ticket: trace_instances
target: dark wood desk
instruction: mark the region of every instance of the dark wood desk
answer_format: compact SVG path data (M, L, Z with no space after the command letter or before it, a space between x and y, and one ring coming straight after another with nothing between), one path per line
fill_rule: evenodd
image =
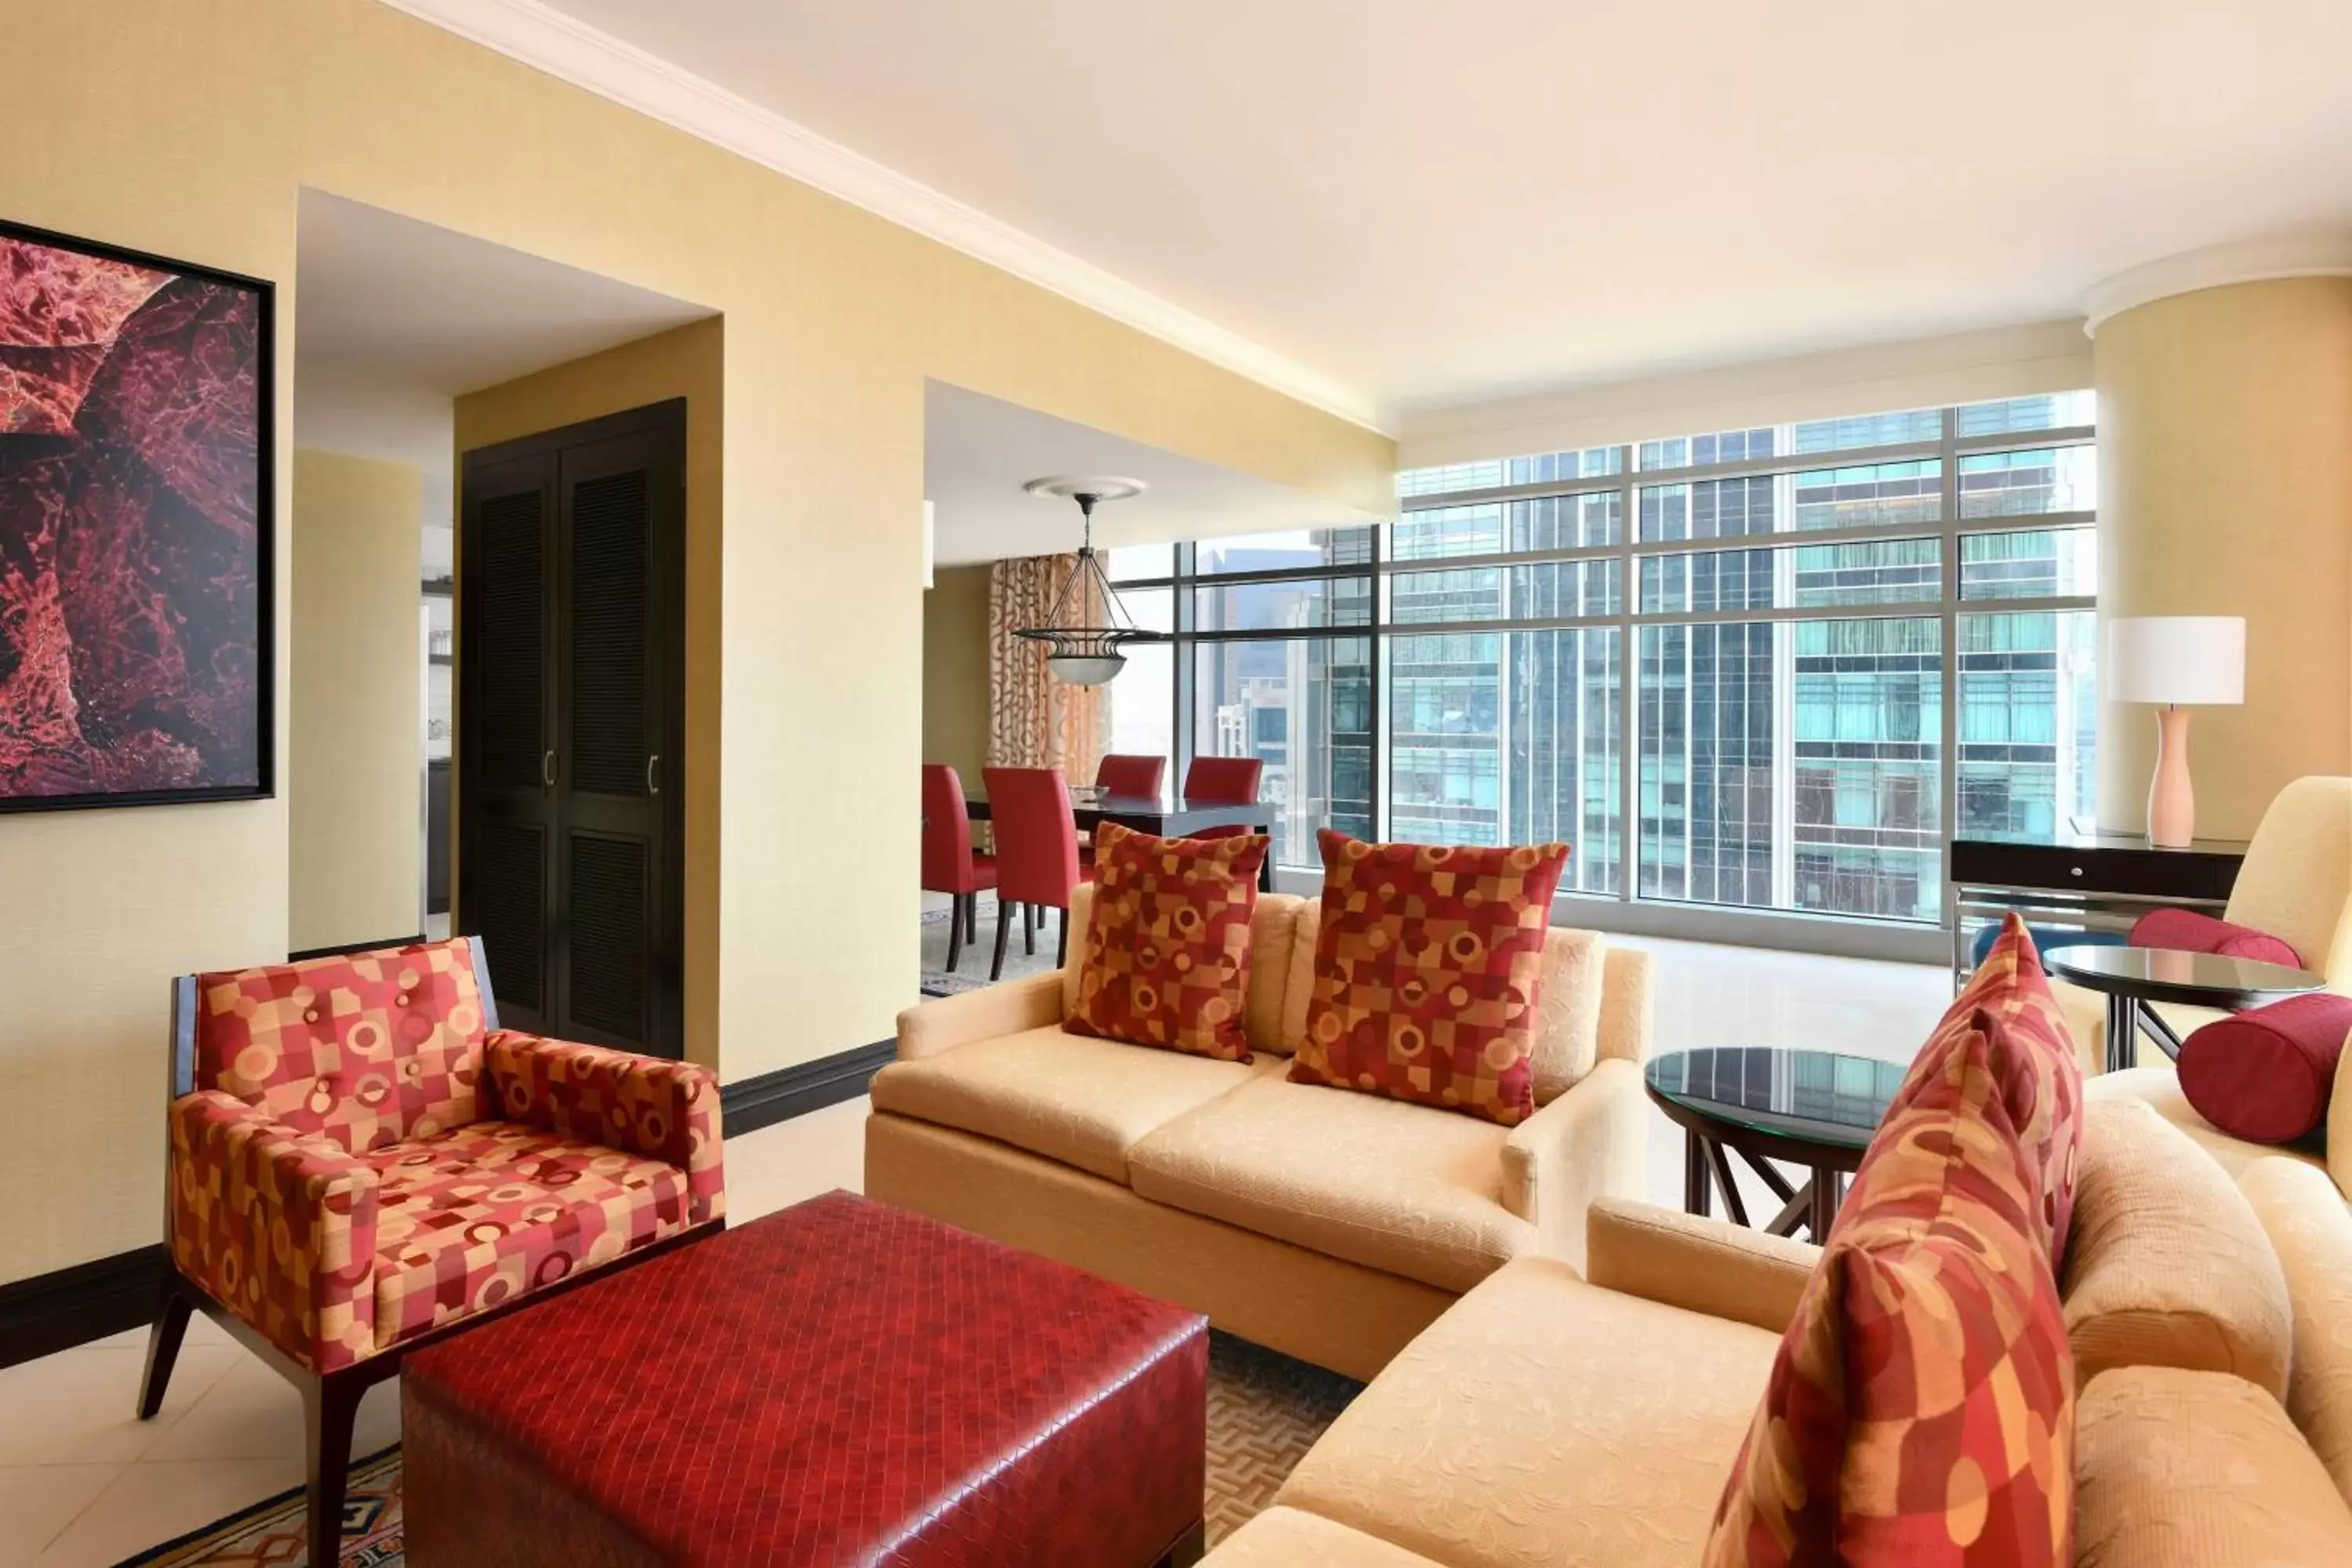
M1073 816L1078 830L1087 833L1107 821L1159 837L1181 837L1207 827L1238 826L1272 835L1275 811L1269 803L1239 804L1158 797L1111 795L1086 805L1073 801ZM984 795L969 792L966 804L971 819L989 820L992 811ZM1274 856L1269 853L1260 874L1261 889L1272 890Z
M1997 921L2014 909L2030 921L2101 931L2126 931L2138 917L2158 907L2191 908L2219 914L2227 901L2247 847L2242 841L2197 839L2185 850L2153 848L2141 834L2066 833L2037 838L1984 834L1956 837L1950 847L1950 878L1955 896L1954 966L1956 979L1965 977L1974 921Z

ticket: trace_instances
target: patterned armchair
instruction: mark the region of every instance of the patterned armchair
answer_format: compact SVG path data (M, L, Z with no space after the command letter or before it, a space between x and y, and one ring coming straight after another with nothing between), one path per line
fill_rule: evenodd
M310 1434L310 1540L336 1539L354 1412L365 1387L393 1374L404 1351L595 1268L723 1226L723 1184L718 1086L707 1068L499 1029L478 939L460 940L184 978L174 984L166 1226L173 1271L152 1332L140 1416L158 1411L191 1310L204 1309L303 1389ZM313 1562L335 1561L314 1544Z

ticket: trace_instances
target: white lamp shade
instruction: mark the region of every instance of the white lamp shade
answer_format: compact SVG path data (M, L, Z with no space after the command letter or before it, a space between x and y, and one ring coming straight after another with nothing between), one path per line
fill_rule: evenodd
M2200 706L2239 705L2244 701L2244 620L2234 616L2119 617L2109 622L2100 674L2108 701Z

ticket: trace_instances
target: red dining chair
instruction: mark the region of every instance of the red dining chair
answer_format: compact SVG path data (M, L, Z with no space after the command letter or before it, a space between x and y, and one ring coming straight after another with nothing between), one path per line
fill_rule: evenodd
M964 942L977 941L977 892L998 885L997 858L973 852L971 821L962 785L954 767L944 764L923 764L921 792L922 821L920 888L951 895L950 942L946 963L950 973L957 969Z
M1095 782L1110 795L1122 796L1157 798L1161 793L1167 768L1166 758L1160 756L1113 753L1104 755L1098 765Z
M1066 963L1068 941L1067 912L1072 889L1091 878L1090 869L1082 864L1067 784L1059 768L984 768L996 848L998 914L991 979L1001 979L1013 908L1022 906L1061 910L1059 956Z
M1264 764L1259 758L1196 755L1187 766L1182 795L1188 803L1255 805L1257 801ZM1239 824L1200 828L1187 836L1200 840L1241 836L1254 830Z

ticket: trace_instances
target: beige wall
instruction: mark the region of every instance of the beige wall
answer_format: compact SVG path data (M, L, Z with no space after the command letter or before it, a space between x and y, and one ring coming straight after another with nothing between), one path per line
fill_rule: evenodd
M2246 705L2196 712L2191 750L2200 837L2246 837L2283 784L2304 773L2352 772L2352 279L2316 278L2239 284L2174 296L2126 310L2099 325L2095 348L2099 426L2100 616L2236 615L2247 620ZM2152 709L2112 704L2102 709L2097 810L2103 826L2142 830L2155 745Z
M934 587L926 594L923 617L922 761L953 765L966 783L977 786L987 752L990 692L987 638L990 567L984 564L938 568Z
M718 1028L721 890L721 626L723 623L724 323L713 318L460 397L455 407L455 441L461 509L465 454L468 450L681 396L687 400L685 885L684 1030L688 1059L722 1069Z
M422 930L422 789L421 474L407 466L304 449L294 456L289 746L286 772L289 845L288 947L295 950L352 945L415 935Z
M725 805L717 942L698 939L723 1076L737 1080L885 1037L917 974L923 384L926 375L1370 510L1386 505L1394 445L884 221L370 0L83 0L69 5L0 0L0 30L13 57L42 63L11 79L0 160L0 211L12 219L278 279L278 529L288 539L297 191L310 185L709 306L725 316L723 570L717 641L722 749L711 790ZM0 1223L0 1281L45 1271L157 1239L166 980L174 972L278 957L288 949L288 802L0 818L0 1189L46 1194Z

